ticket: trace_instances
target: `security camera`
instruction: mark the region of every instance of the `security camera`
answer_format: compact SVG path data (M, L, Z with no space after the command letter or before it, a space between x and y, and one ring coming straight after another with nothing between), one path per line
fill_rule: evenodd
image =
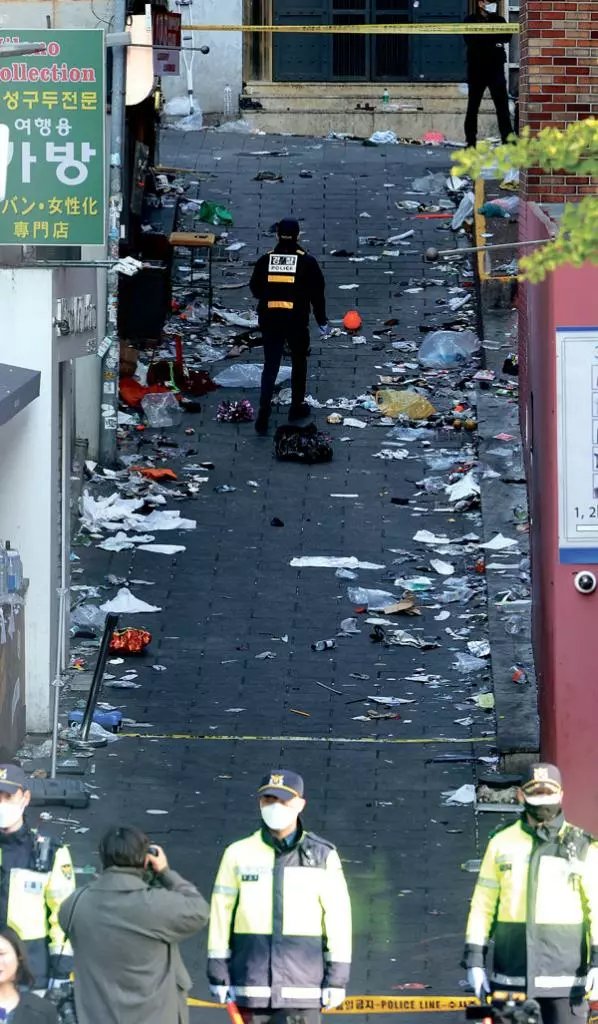
M597 579L593 572L586 570L576 573L574 580L574 586L579 593L586 595L593 593L597 587Z

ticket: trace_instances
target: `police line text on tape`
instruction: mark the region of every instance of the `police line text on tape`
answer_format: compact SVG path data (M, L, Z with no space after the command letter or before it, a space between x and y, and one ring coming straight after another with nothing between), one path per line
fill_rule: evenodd
M462 1011L469 1005L480 1005L475 997L449 996L420 996L406 997L358 995L347 997L340 1008L323 1012L328 1015L380 1013L446 1012ZM190 998L188 1002L191 1007L195 1006L214 1009L225 1008L220 1004Z

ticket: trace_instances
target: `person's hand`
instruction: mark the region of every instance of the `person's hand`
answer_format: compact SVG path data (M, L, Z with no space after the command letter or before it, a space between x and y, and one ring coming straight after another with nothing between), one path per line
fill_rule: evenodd
M594 1001L598 1000L598 968L594 967L588 969L585 988L587 994L590 1000Z
M482 1002L485 995L490 993L491 989L488 980L487 974L485 969L481 967L473 967L468 969L467 974L467 979L470 986L473 990L477 998Z
M318 327L320 334L322 338L327 338L329 335L329 329L328 324L323 324L325 325L318 325Z
M344 1002L346 993L344 988L324 988L322 991L322 1007L329 1009L334 1009L340 1006Z
M155 844L152 844L149 849L155 852L148 852L145 861L145 869L149 868L159 875L168 869L168 861L163 849Z
M211 994L217 999L219 1003L223 1004L229 1001L234 1002L236 997L234 986L224 985L210 985Z

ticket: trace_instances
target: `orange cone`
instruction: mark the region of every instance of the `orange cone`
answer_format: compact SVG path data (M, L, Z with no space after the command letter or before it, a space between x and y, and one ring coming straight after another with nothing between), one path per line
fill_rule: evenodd
M349 331L356 331L360 329L362 325L362 319L359 313L355 310L351 310L346 313L343 319L343 326Z

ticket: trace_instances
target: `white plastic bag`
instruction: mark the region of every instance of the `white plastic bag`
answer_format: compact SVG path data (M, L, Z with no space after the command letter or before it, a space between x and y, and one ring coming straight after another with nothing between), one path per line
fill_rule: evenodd
M149 393L142 399L141 404L149 426L153 428L175 427L181 424L183 414L175 395L167 391L166 393Z
M463 197L451 223L451 228L455 231L462 227L465 221L471 218L473 215L475 204L475 199L473 191L468 191Z
M261 384L261 378L263 367L260 363L238 363L227 368L214 378L215 383L222 387L237 388L259 388ZM291 368L284 366L279 371L276 383L279 384L291 379Z
M459 367L466 363L480 347L480 341L472 331L441 331L433 331L425 337L418 352L418 360L423 367L438 369L447 369Z

